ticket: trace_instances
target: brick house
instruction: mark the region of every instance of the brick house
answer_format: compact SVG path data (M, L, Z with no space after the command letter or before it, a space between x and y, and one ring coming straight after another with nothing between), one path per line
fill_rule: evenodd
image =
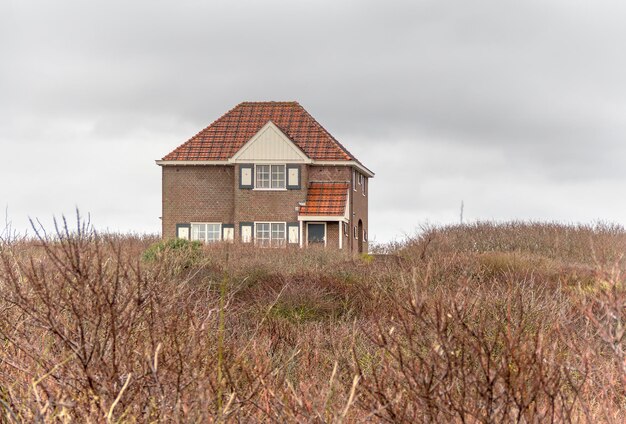
M164 238L178 237L208 242L221 241L256 244L262 246L298 246L319 245L356 252L368 252L368 180L375 175L360 162L327 131L297 102L243 102L155 163L162 167L162 233Z

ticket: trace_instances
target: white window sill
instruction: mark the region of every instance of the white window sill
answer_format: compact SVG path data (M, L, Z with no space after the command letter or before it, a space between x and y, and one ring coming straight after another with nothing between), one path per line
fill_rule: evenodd
M289 191L285 188L253 188L253 191Z

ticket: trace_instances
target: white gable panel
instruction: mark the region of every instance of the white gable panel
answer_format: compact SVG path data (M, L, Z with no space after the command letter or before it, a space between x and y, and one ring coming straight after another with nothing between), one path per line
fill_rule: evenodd
M270 121L231 158L231 162L243 163L270 162L308 163L312 161L277 127Z

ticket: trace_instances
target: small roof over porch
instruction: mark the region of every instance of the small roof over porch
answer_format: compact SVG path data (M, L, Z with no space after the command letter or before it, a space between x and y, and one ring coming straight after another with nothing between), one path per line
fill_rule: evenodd
M314 182L309 183L305 204L300 206L298 220L301 221L348 221L348 204L349 182Z

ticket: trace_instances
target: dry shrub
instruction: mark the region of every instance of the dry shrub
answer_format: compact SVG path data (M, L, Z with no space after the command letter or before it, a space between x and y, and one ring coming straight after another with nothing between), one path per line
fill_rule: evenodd
M361 258L326 250L268 249L222 244L208 245L193 254L183 249L162 249L148 261L141 258L157 238L149 236L99 234L81 220L73 230L64 222L51 234L32 239L3 238L0 249L0 417L6 422L177 422L222 421L338 422L345 421L440 422L564 421L621 422L625 419L626 355L623 324L626 302L623 253L626 249L625 230L605 224L591 227L533 223L479 224L427 229L418 237L378 249L381 254Z

